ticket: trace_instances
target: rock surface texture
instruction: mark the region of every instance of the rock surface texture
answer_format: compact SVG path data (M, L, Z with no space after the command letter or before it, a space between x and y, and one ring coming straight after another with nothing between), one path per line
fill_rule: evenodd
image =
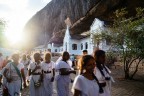
M65 20L68 16L70 18L72 25L70 29L71 34L74 35L79 34L81 33L89 30L92 23L95 18L98 18L105 21L107 23L109 23L113 21L114 11L119 8L127 7L127 8L129 12L129 16L131 16L135 15L135 8L138 7L144 7L144 1L142 0L52 0L51 2L47 4L44 8L39 11L29 20L25 26L24 30L26 34L28 43L31 43L31 46L39 45L41 44L45 44L50 41L52 41L56 43L62 43L63 38L66 27Z

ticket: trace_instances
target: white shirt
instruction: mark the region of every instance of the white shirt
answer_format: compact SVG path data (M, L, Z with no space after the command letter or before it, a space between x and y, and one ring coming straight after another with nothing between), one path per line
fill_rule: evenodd
M61 60L62 62L62 57L59 57L55 64L55 69L57 69L57 65ZM71 68L72 70L72 62L69 58L69 60L67 60L67 62Z
M27 58L24 62L24 60L21 60L21 62L24 66L26 70L30 62Z
M105 77L106 77L110 77L112 80L112 77L108 74L112 72L105 66L107 69L109 73L107 73L107 72L104 67L103 70L102 70L105 75L106 76L104 77L101 73L99 69L98 70L97 66L94 72L94 73L99 81L101 83L107 82L106 83L106 87L103 88L104 92L103 94L100 94L100 96L111 96L111 80L107 81L106 79L105 81Z
M11 62L9 63L5 66L5 69L8 69L8 75L7 73L8 77L13 78L11 79L15 81L16 80L20 80L20 78L18 74L17 73L17 72ZM20 62L17 66L18 69L21 73L21 71L24 67L25 66L21 63Z
M58 70L64 68L69 69L70 71L71 67L68 63L67 63L63 61L59 61L56 65L55 69L56 68Z
M41 64L36 64L36 62L32 62L31 64L30 62L29 69L31 69L32 71L37 67L35 66L40 66L41 68ZM37 69L34 73L42 73L42 69L40 68L41 69Z
M52 60L50 63L48 63L42 62L41 66L43 71L51 71L51 73L44 73L44 77L48 78L46 79L51 79L53 75L53 70L55 67L54 68L55 64Z
M77 90L81 91L81 95L79 96L99 96L99 87L96 81L94 80L90 80L81 75L78 75L75 79L73 84L72 91L74 94L74 90L77 89Z
M29 70L30 69L33 71L34 70L36 66L40 66L41 68L41 62L40 64L36 64L36 62L31 62L29 66ZM31 78L36 82L40 79L40 75L32 75ZM33 73L42 73L42 68L38 69Z
M57 80L60 78L64 78L62 79L66 81L64 82L70 82L71 81L70 76L71 75L60 75L60 69L61 69L65 68L67 71L71 70L71 68L69 64L63 61L59 61L56 65L55 69L57 70L56 79Z
M110 75L108 74L112 72L105 66L107 69L109 73L107 73L107 71L103 68L103 70L102 70L105 75L105 77L101 74L100 70L96 67L94 73L99 81L100 83L103 83L106 82L105 77L110 77Z

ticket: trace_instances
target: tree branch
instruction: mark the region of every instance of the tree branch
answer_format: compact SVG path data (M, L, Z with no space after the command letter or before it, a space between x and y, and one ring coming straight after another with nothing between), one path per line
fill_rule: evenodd
M140 59L136 66L136 68L134 72L130 77L130 79L133 79L134 75L137 73L140 62L144 59Z
M129 64L128 68L130 68L133 62L139 58L139 56L137 57L132 60L131 61Z

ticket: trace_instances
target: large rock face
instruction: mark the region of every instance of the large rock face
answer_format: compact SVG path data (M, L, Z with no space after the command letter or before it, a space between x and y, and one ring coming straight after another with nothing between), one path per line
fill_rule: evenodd
M134 15L135 14L134 9L137 7L142 6L143 8L144 4L143 0L53 0L48 4L41 10L34 15L28 22L25 27L25 31L27 35L27 41L29 41L29 44L33 46L34 45L47 43L53 36L53 42L61 43L63 38L66 26L66 25L64 21L68 16L70 19L72 24L71 29L71 34L78 34L83 32L89 30L90 26L95 18L99 18L106 21L113 21L113 13L116 9L124 7L128 7L128 10L130 10L130 15Z

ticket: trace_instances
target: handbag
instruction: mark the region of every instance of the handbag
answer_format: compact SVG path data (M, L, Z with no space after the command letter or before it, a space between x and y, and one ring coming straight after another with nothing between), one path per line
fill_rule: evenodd
M41 82L40 81L36 82L33 80L33 76L32 79L34 83L35 88L37 88L41 86Z
M42 80L38 80L38 82L35 82L32 76L32 79L34 83L35 88L39 88L40 87L42 82L41 83ZM41 73L40 78L40 79L44 78L43 77ZM36 66L37 66L37 65L36 64Z

